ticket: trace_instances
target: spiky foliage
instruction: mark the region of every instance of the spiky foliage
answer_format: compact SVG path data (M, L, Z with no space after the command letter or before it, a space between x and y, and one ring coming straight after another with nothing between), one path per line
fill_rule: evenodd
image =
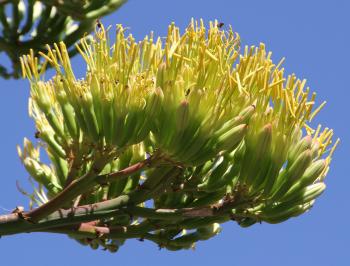
M19 152L22 162L38 186L31 197L39 207L21 215L24 219L35 222L35 230L23 224L22 231L44 231L64 233L84 244L96 248L100 245L114 252L128 238L148 239L167 249L174 250L193 247L196 241L207 239L219 233L219 223L234 220L244 228L258 222L278 223L306 212L325 188L324 182L337 141L332 147L333 130L310 127L310 122L324 104L314 110L315 93L311 94L304 81L292 75L285 77L280 63L274 64L263 43L256 47L245 47L240 55L239 36L230 29L223 31L215 20L206 30L203 22L192 21L183 34L173 23L169 27L167 37L154 39L153 32L138 43L120 24L116 32L116 42L111 45L103 25L98 27L94 39L83 38L77 47L87 64L86 78L77 79L71 66L67 49L63 42L41 56L57 70L55 76L49 81L41 80L37 59L30 55L22 58L23 73L31 82L30 114L35 120L40 145L47 153L52 163L50 167L39 160L39 150L27 139L24 143L24 150Z
M18 0L6 1L0 1L0 27L1 31L0 38L0 52L6 53L12 64L12 69L5 65L0 65L0 76L7 78L19 78L21 69L20 71L19 57L28 53L31 48L35 53L42 51L47 51L46 45L56 42L64 41L69 50L71 56L77 53L72 45L81 38L86 32L90 32L94 27L96 19L102 18L105 15L114 11L120 7L126 0L75 0L71 1L61 0Z

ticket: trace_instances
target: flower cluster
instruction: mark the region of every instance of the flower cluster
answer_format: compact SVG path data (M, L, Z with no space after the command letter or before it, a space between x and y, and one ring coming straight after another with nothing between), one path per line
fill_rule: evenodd
M264 44L254 47L244 47L240 53L240 37L230 28L226 31L222 30L217 21L211 22L207 30L202 21L192 20L182 35L174 24L169 25L167 38L155 38L153 33L138 42L121 25L117 26L115 43L111 45L107 30L99 23L94 38L86 37L76 47L87 64L86 77L80 80L75 77L65 44L61 42L42 55L46 64L50 64L57 72L51 80L45 82L38 67L38 59L31 54L21 59L23 74L31 82L30 114L35 120L38 138L52 161L52 165L48 166L40 162L38 150L26 139L23 152L18 152L31 177L44 189L35 190L37 204L44 204L60 193L73 181L90 180L65 207L75 204L89 204L128 196L128 205L144 206L146 201L153 200L153 209L181 210L210 208L214 210L211 219L184 219L175 226L171 221L154 216L158 224L157 229L145 229L142 236L170 249L190 248L196 241L206 239L218 233L218 224L233 218L244 228L260 221L278 223L306 212L325 188L324 182L337 141L332 145L333 130L310 127L310 122L325 104L315 108L315 94L305 87L305 80L299 80L293 75L285 76L281 63L273 64L270 52L266 51ZM98 184L95 176L110 176L145 160L149 163L143 170ZM148 220L141 215L127 219L115 217L101 220L101 224L140 226ZM101 244L101 239L90 242L83 238L78 240L95 248L97 244L110 247L110 238ZM196 229L195 233L183 232L182 229Z

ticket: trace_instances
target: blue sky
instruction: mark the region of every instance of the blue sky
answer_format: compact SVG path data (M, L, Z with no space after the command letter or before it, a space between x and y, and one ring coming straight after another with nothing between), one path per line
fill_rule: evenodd
M300 78L306 78L311 89L317 92L319 103L326 99L327 105L319 115L316 122L334 129L336 136L341 138L341 143L336 152L326 181L327 190L317 201L311 212L278 225L262 224L243 229L233 223L225 224L223 232L215 238L208 241L198 243L195 251L170 252L158 249L154 244L132 240L125 245L115 254L99 251L94 251L81 246L61 235L37 234L26 234L0 238L0 260L2 265L50 265L137 265L214 265L285 265L350 265L350 216L349 199L350 177L348 173L350 144L348 109L350 60L348 45L350 41L350 2L345 0L321 1L314 0L304 1L255 0L245 1L228 0L204 1L196 0L190 1L131 0L117 12L102 20L107 25L122 24L130 28L136 39L140 39L152 30L158 35L164 36L169 23L173 21L183 30L192 18L203 18L206 22L215 19L231 25L240 34L243 44L254 45L264 42L268 50L273 51L273 58L276 62L285 55L286 59L284 65L287 73L294 73ZM0 80L1 161L0 214L19 205L27 205L27 199L16 190L16 179L25 184L27 180L27 175L21 165L16 152L16 144L21 144L24 136L34 137L34 126L28 116L27 107L29 86L27 81ZM73 60L78 73L83 73L85 67L79 58Z

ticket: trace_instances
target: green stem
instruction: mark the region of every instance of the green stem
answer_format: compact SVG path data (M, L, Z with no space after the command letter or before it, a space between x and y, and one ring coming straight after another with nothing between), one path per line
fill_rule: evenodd
M196 218L184 219L184 217L178 216L176 221L175 219L170 223L157 223L147 220L137 225L119 226L97 226L89 223L66 226L58 226L58 227L41 230L39 232L45 232L65 234L79 238L83 237L93 239L97 238L120 239L136 238L147 239L157 243L158 244L165 244L170 245L175 243L168 239L164 239L162 236L150 233L150 232L161 229L167 230L178 229L185 229L190 230L209 225L217 222L222 223L230 220L230 216L228 214L220 216ZM180 218L184 221L179 221Z
M13 214L0 216L0 235L18 233L45 228L53 226L69 224L80 222L89 221L106 216L110 217L119 213L121 208L132 204L136 205L148 199L154 189L150 188L146 188L131 192L129 195L123 195L114 199L99 203L79 207L68 210L58 210L63 206L70 202L78 196L83 193L92 186L95 185L94 180L96 174L94 169L99 165L98 169L102 168L103 163L92 168L87 174L80 178L75 180L69 185L59 194L48 202L33 210L20 214ZM168 175L164 181L168 180L179 174L179 169L174 166L174 171ZM159 184L155 184L154 190L159 190ZM115 209L117 213L113 212Z
M103 168L108 160L108 158L103 158L99 160L96 160L90 171L83 176L79 178L74 180L68 185L57 195L48 202L33 210L29 212L24 214L25 218L33 222L37 222L44 218L48 215L64 206L69 203L77 197L90 189L101 182L109 182L121 177L121 176L125 176L141 171L144 167L148 166L152 159L142 161L125 169L119 171L111 174L98 176L98 174ZM150 192L146 192L140 193L141 192L135 194L133 200L139 203L146 199ZM173 175L169 175L168 180L174 176L179 174L179 171L176 166L177 171L174 171ZM157 188L159 191L159 186Z
M161 193L178 175L182 174L182 169L176 166L171 168L167 167L157 169L161 176L153 175L154 180L150 177L147 181L148 186L142 186L126 195L120 196L114 199L92 204L77 207L73 207L65 210L60 208L80 194L96 180L95 174L92 170L85 176L73 181L69 186L58 195L47 203L29 212L16 213L0 216L0 235L8 235L26 232L51 232L62 233L85 236L89 233L98 233L103 228L92 228L82 224L83 223L94 221L106 221L108 228L108 219L113 218L113 221L118 221L118 217L128 215L131 217L143 218L149 224L142 233L145 234L157 229L192 229L207 225L216 222L224 222L233 217L231 209L240 208L247 202L236 201L232 199L228 199L219 205L177 209L155 209L145 208L137 206L141 203L153 197L155 193ZM129 230L133 233L122 235L120 227L109 227L110 232L103 234L112 238L125 237L140 237L140 232L133 227ZM121 172L129 176L132 171L140 171L139 163L113 174L113 176L121 176ZM148 164L144 161L141 162L144 166Z
M95 160L95 163L91 167L91 168L86 174L79 178L73 181L63 190L48 202L35 209L24 214L24 217L28 220L32 222L37 222L74 200L76 197L85 192L95 185L94 179L103 168L106 162L106 159Z
M107 5L103 5L103 6L96 10L93 10L86 14L86 18L89 19L97 19L102 17L108 14L113 10L116 10L120 8L126 1L127 0L110 0L110 1Z
M217 214L217 208L211 207L172 209L155 209L139 207L132 203L132 198L127 195L123 195L114 199L94 204L86 205L64 210L62 209L51 214L37 223L33 223L25 219L27 213L20 214L16 213L0 216L0 235L8 235L26 232L45 231L54 228L65 226L74 225L101 219L126 215L154 220L156 227L168 226L169 223L189 229L215 222L223 217L227 217L228 213ZM181 220L181 224L176 222Z
M42 231L43 232L66 234L74 237L81 238L83 237L93 239L100 237L103 238L118 239L123 238L121 239L134 238L142 238L147 232L155 229L154 225L147 222L136 225L122 226L117 226L105 227L97 226L86 224L77 225L73 226L65 226Z

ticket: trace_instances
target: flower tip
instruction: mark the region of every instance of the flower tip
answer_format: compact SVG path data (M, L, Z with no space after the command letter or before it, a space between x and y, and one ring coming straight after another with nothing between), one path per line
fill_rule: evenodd
M267 132L271 133L272 129L272 125L273 124L269 123L265 125L263 129L266 133Z
M312 141L312 136L310 135L308 135L304 137L304 142L308 144L310 144L311 147Z
M163 98L164 96L163 90L159 87L156 87L154 90L155 95L159 96L159 97Z
M189 101L187 99L183 99L180 104L180 106L185 107L187 107L189 105Z

